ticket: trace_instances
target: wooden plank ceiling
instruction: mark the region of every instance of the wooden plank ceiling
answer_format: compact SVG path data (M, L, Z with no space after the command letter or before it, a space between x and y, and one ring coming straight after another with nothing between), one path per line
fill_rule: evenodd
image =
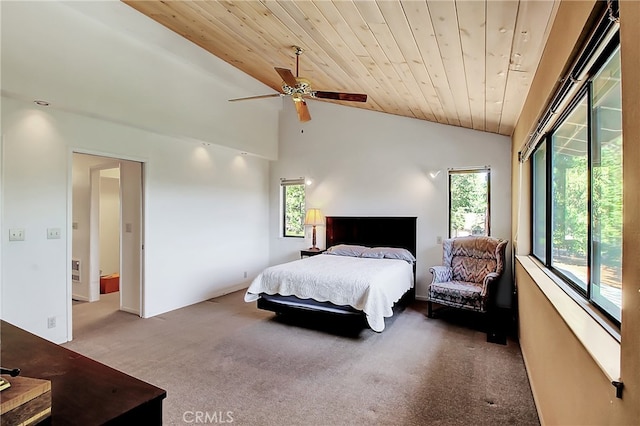
M299 75L311 81L314 90L368 94L367 103L337 102L346 105L510 136L525 100L558 6L558 0L380 0L224 1L122 1L267 85L281 93L282 80L273 67L289 68L296 73L296 59L293 46L300 46L304 52L300 57ZM266 93L239 93L238 97L262 95Z

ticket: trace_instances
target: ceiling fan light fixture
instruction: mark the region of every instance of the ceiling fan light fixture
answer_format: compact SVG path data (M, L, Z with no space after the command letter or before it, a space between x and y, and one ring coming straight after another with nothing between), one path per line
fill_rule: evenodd
M281 87L282 93L271 95L255 96L244 98L233 99L229 101L235 101L251 99L258 99L266 97L281 96L291 96L297 111L299 121L304 122L311 120L310 114L304 98L326 99L330 100L356 102L367 102L367 94L361 94L323 91L314 91L309 80L298 76L299 68L299 57L303 52L302 48L296 46L292 46L296 56L296 74L294 75L291 70L285 68L273 67L283 81Z

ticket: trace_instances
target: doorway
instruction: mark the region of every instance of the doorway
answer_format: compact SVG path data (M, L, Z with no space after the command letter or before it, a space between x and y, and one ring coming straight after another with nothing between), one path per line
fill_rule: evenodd
M89 305L83 307L83 312L92 312L91 306L98 306L103 317L105 313L104 299L108 299L112 311L122 310L142 317L143 264L142 249L143 224L142 203L143 196L142 163L134 161L73 152L72 179L73 183L72 194L72 297L74 305L81 303Z

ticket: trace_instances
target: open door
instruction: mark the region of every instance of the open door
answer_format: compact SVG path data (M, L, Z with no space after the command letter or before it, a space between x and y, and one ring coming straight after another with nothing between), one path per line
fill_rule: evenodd
M120 196L121 200L120 257L120 309L127 312L142 316L142 283L143 279L142 260L142 240L143 236L142 217L142 163L130 161L120 161Z

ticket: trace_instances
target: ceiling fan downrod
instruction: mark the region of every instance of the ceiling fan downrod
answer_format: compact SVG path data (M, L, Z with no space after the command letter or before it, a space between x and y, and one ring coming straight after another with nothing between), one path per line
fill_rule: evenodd
M302 54L303 50L298 46L293 46L293 47L295 51L296 59L296 78L299 77L299 56Z

